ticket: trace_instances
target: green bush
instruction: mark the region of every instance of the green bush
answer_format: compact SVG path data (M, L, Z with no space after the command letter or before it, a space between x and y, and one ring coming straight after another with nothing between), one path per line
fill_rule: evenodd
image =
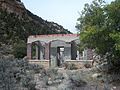
M54 84L58 84L62 82L56 82L56 81L59 81L59 80L62 81L64 79L63 74L58 72L58 69L57 68L51 68L47 70L44 73L41 73L43 74L42 77L41 77L43 81L45 82L46 85L54 85ZM49 83L49 82L51 82ZM51 83L51 84L50 84Z
M2 43L6 45L10 45L13 49L13 53L9 52L10 54L14 54L16 58L24 58L22 57L26 56L26 44L28 36L33 35L50 34L56 34L65 33L63 34L72 33L70 32L69 31L65 29L61 26L57 24L56 25L58 26L54 26L54 23L52 22L45 21L41 18L37 16L30 12L31 11L26 10L26 14L21 17L20 17L14 13L8 13L7 11L0 9L0 44ZM61 27L61 31L59 33L58 29L60 29ZM8 53L8 50L4 52L4 53ZM32 19L32 20L30 19L31 17ZM21 0L16 0L19 1Z
M31 65L25 60L20 60L12 58L14 57L9 56L4 56L0 57L0 82L1 80L0 85L0 90L21 90L21 88L28 88L30 90L35 90L35 87L36 83L34 81L34 73L32 73L30 67L31 69Z
M24 76L22 76L21 81L22 86L28 88L28 90L37 90L35 89L36 83L34 81L34 77L32 76L33 74L32 75L28 74Z
M26 50L27 50L26 46L27 46L25 42L23 41L19 41L19 42L14 44L13 46L13 50L12 54L17 58L24 58L26 55Z
M44 65L32 64L30 66L31 71L32 69L35 74L37 73L41 73L45 72L45 70L43 66Z

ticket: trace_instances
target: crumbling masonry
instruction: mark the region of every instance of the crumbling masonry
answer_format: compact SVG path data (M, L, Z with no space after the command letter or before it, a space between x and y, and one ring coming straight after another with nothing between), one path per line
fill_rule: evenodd
M28 37L27 46L27 56L29 59L29 61L34 62L40 62L44 64L47 62L49 65L50 66L58 66L63 65L61 64L67 61L71 61L86 60L92 60L93 54L92 50L90 49L84 50L84 51L83 55L80 55L78 49L77 50L77 46L80 42L79 41L79 35L77 34L55 34L51 35L36 35L30 36Z

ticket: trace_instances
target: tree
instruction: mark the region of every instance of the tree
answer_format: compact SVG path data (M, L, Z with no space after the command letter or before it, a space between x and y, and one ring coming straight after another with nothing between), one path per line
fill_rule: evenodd
M16 42L13 46L13 50L12 54L17 58L24 58L26 55L26 46L27 46L25 42L23 41L18 41L20 42Z
M112 69L115 70L119 70L120 66L119 67L120 63L119 61L120 59L120 8L120 0L116 0L110 4L106 4L103 0L95 0L89 5L90 4L85 4L84 10L83 10L81 15L79 19L78 17L78 24L76 26L80 31L80 39L84 48L86 47L95 49L95 52L101 56L101 58L103 58L107 60L108 65L112 66L111 70Z
M26 52L25 50L26 46L25 47L27 40L28 36L32 35L49 34L58 34L63 33L65 34L70 33L69 31L65 29L61 26L57 24L56 25L58 26L54 26L54 23L45 21L41 18L35 15L29 11L27 10L25 15L24 15L20 17L21 16L14 14L16 13L9 13L5 10L0 9L0 46L4 45L9 46L7 45L11 46L10 50L11 48L15 49L12 51L14 51L13 53L9 52L10 54L14 54L17 58L20 58L24 56ZM17 1L21 1L19 0L17 0ZM19 42L22 41L22 43ZM61 31L58 30L60 29ZM16 1L14 0L12 0L14 1Z

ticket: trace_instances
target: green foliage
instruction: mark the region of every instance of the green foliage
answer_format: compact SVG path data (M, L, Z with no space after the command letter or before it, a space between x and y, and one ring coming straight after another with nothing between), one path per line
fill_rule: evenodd
M67 34L65 33L70 33L69 31L64 29L63 27L57 24L56 24L57 26L52 25L56 23L54 23L46 21L39 17L33 14L29 11L27 9L27 15L19 16L15 15L17 14L11 13L7 13L7 11L4 11L0 9L0 36L1 36L0 40L0 44L11 45L13 48L14 49L12 54L16 55L14 56L18 58L23 58L26 54L25 55L26 51L25 53L26 48L26 44L28 36L32 35L49 34L58 34L62 33ZM62 29L61 31L57 31L60 29ZM59 26L60 28L56 27ZM17 0L19 1L21 0Z
M103 0L94 0L91 5L87 4L85 5L84 10L83 10L81 15L79 19L78 17L78 23L76 27L80 30L80 34L81 46L83 46L85 48L92 48L96 50L94 51L102 57L100 58L106 59L109 65L114 68L120 68L119 66L120 64L119 62L120 58L120 9L119 11L120 5L120 1L118 0L113 1L111 4L105 4Z
M37 73L36 70L39 71L43 69L43 67L41 66L37 66L33 64L29 64L27 60L22 60L14 59L13 56L4 56L0 57L0 82L1 80L0 85L0 90L22 90L26 88L29 90L35 90L36 82L34 80L34 74Z
M44 67L42 66L44 65L32 64L31 63L30 69L34 71L35 74L40 73L44 73L45 71Z
M24 41L20 41L22 42L15 43L13 47L13 53L16 58L24 58L26 55L26 50L27 50L26 46L27 46L25 42Z
M21 77L21 83L23 87L27 87L28 89L29 90L37 90L35 89L36 83L34 81L34 77L32 75L28 74L26 75ZM32 73L31 72L31 74L32 74Z

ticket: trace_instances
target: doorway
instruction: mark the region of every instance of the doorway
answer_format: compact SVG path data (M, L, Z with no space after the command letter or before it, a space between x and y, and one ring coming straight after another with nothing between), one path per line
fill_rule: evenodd
M62 45L61 47L57 47L57 66L61 66L64 61L64 47Z

